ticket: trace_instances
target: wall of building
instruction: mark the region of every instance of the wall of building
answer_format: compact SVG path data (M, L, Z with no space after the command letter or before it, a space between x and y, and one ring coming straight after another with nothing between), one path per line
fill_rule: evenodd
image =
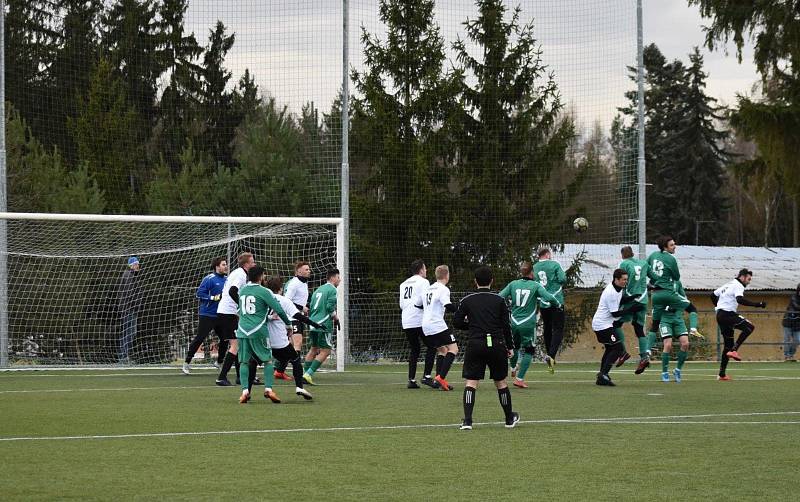
M740 352L744 360L753 360L774 361L783 360L783 331L781 323L790 293L783 294L748 292L746 298L756 301L766 301L769 307L765 310L745 307L740 307L740 313L750 320L756 327L755 331L747 340ZM718 333L713 306L707 292L689 294L690 299L699 311L699 331L705 336L705 340L691 340L695 347L691 350L692 360L717 360L717 347ZM599 361L603 351L603 346L597 342L593 331L588 323L574 344L563 351L559 360L575 362ZM638 352L638 345L632 328L629 324L624 327L626 345L634 361ZM567 299L568 309L576 309L584 295L575 295ZM719 336L719 350L723 341ZM650 322L648 315L648 327Z

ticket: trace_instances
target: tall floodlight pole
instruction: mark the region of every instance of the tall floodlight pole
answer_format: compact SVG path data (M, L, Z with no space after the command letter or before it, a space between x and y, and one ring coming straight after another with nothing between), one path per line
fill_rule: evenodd
M7 293L8 289L7 260L7 222L3 219L0 223L0 367L8 367L8 355L9 341L8 326L8 308ZM4 35L5 0L0 0L0 212L7 212L6 159L5 126L5 83L4 78L5 70Z
M343 0L342 51L342 108L341 123L342 127L341 152L341 200L340 207L341 227L337 233L337 261L341 274L341 282L339 288L338 314L341 326L337 339L336 355L337 371L344 371L346 356L349 352L349 321L348 317L349 307L349 151L349 25L349 0Z
M638 136L637 190L638 194L638 232L639 254L640 259L646 259L646 175L645 152L645 112L643 42L643 19L642 0L637 0L637 52L638 56L637 73L638 93L637 91L638 110L637 114Z

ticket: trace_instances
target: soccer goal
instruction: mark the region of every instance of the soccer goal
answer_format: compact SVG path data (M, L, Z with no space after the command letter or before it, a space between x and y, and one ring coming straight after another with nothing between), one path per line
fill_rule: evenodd
M198 301L194 294L200 282L210 271L213 258L226 257L232 271L236 266L236 257L243 252L252 252L258 264L288 280L293 274L296 259L311 262L312 276L308 285L312 290L326 281L325 271L344 262L341 218L203 217L0 213L0 367L169 364L183 357L198 324ZM343 371L347 346L347 326L340 287L338 306L342 325L335 342L337 370ZM132 274L132 261L138 261L139 270Z

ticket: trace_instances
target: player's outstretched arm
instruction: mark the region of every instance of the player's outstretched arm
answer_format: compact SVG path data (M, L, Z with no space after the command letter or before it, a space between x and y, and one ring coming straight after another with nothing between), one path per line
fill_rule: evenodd
M554 305L558 308L562 307L562 304L558 301L556 297L547 291L545 287L538 283L537 294L539 298L543 300L550 305Z
M759 308L766 308L767 304L766 302L755 302L747 299L743 296L737 296L736 299L737 303L741 305Z
M294 314L293 318L300 322L313 327L319 330L325 330L325 327L315 322L308 317L301 313L299 312Z

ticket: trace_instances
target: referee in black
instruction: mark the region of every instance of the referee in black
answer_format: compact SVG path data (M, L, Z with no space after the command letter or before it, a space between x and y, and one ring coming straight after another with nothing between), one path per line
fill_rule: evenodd
M505 300L490 290L494 279L490 267L482 266L475 271L475 283L478 291L465 297L461 302L454 316L454 327L468 331L468 335L462 375L466 382L463 396L464 416L460 430L472 430L472 413L479 381L484 379L486 367L489 367L490 377L494 382L498 392L500 403L505 415L505 426L512 429L520 419L519 414L512 410L511 394L506 381L508 369L508 359L511 355L512 340L509 322L509 313Z

